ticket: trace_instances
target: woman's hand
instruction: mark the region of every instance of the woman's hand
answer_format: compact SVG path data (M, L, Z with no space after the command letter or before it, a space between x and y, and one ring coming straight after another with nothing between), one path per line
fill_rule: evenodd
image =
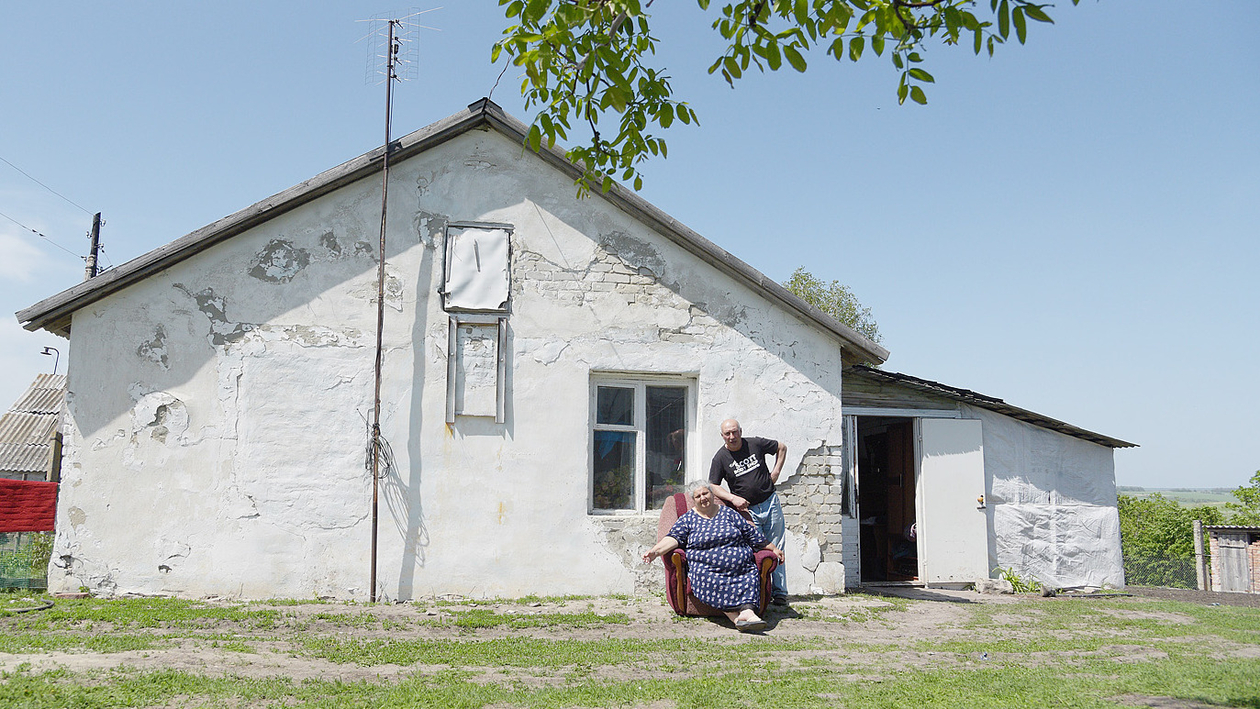
M678 541L671 537L665 535L658 543L648 550L642 556L643 563L649 563L658 558L679 547Z

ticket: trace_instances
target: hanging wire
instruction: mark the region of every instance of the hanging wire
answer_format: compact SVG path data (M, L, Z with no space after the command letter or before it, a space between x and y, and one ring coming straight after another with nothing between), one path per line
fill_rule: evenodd
M93 213L46 185L6 159L0 156L0 160L43 188L81 210L90 215Z
M114 267L114 265L106 252L105 246L103 244L99 246L100 256L109 262L106 266L99 268L98 275ZM102 225L104 225L104 221L102 221Z
M47 236L40 232L32 228L28 227L22 223L4 213L0 212L0 215L17 225L24 230L35 234L57 248L62 250L83 261L84 257L57 243Z
M365 468L370 476L373 470L374 452L376 456L376 477L382 480L387 478L396 471L396 464L392 448L387 440L379 433L379 429L367 421L368 440L365 449Z

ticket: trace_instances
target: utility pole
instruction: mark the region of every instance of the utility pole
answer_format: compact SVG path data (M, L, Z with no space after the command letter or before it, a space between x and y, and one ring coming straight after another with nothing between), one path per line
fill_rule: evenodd
M91 230L89 234L90 244L89 254L86 259L85 280L89 280L98 274L98 269L97 265L99 253L99 236L101 221L101 213L98 212L94 215Z

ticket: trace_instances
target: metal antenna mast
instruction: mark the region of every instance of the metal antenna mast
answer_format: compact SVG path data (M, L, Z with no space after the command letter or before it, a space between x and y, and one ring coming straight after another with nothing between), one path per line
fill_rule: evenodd
M408 26L404 21L421 13L413 13L401 19L373 20L374 26L371 36L380 36L381 32L374 25L379 22L385 22L386 43L384 49L386 93L382 179L381 214L378 257L377 324L374 374L374 396L369 447L371 462L372 490L371 535L370 603L377 602L377 563L379 491L382 457L388 457L388 445L381 435L380 426L386 269L386 236L390 157L391 153L392 95L393 82L401 80L399 69L407 64L403 56L403 45L409 30L419 26Z

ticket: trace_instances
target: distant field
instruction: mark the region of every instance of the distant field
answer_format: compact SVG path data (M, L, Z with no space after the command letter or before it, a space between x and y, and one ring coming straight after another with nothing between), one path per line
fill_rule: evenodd
M1189 489L1185 488L1165 489L1119 486L1118 494L1140 499L1158 493L1165 498L1179 503L1184 506L1206 506L1222 507L1225 503L1236 501L1232 494L1233 488Z

